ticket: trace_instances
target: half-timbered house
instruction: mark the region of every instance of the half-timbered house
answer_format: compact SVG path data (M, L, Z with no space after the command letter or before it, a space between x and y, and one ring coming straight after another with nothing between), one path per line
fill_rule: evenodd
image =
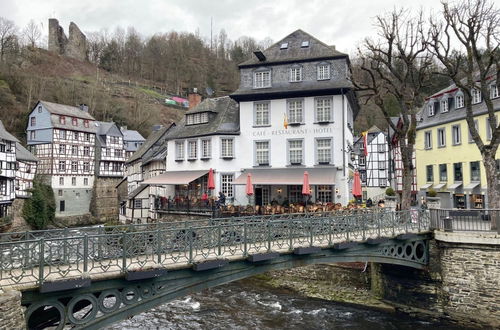
M125 158L127 159L131 157L144 143L146 139L137 131L135 130L128 130L127 127L121 127L120 129L123 135L124 142L125 148Z
M16 158L17 162L16 173L16 180L15 184L16 194L16 198L29 198L31 195L30 189L33 187L33 182L37 169L38 159L30 152L19 143L16 143Z
M124 137L118 126L113 122L96 122L97 130L96 155L98 163L96 167L96 175L100 177L123 177L124 173L125 154Z
M43 101L38 101L29 116L27 131L27 142L32 153L39 159L38 172L46 176L55 193L56 203L56 217L88 214L95 177L94 171L95 161L96 127L95 120L89 113L86 104L78 107Z
M16 160L16 143L20 143L14 136L7 132L1 120L0 122L0 218L7 217L10 213L10 207L15 197Z

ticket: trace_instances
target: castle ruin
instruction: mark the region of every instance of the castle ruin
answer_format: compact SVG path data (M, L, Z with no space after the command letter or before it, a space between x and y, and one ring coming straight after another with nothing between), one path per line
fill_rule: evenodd
M83 61L87 60L87 44L86 37L74 22L71 22L69 28L69 39L66 35L63 28L59 24L58 20L53 18L49 20L48 49L48 50L64 56L66 56Z

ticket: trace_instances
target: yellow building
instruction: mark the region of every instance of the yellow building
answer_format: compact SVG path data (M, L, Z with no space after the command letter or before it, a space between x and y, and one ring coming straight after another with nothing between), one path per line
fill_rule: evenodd
M486 194L487 186L486 177L481 155L476 145L471 138L465 116L464 97L463 92L453 85L429 97L421 113L421 120L417 127L416 144L417 184L420 196L426 196L431 189L436 191L441 200L441 208L483 208L487 205ZM475 123L479 133L484 142L488 144L491 137L491 129L489 125L486 106L479 90L472 90L473 112L475 116ZM498 121L498 114L500 114L500 100L496 82L491 82L489 90ZM496 155L497 163L497 171L500 171L500 148Z

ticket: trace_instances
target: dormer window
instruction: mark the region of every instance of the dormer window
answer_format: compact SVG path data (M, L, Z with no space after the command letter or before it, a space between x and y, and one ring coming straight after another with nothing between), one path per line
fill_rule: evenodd
M254 88L264 88L271 87L271 73L270 69L265 71L254 72Z
M42 111L42 106L40 106L42 105L38 106L38 113L41 113Z
M72 118L72 124L73 126L77 126L78 124L78 119L76 118Z
M330 65L328 64L321 64L317 66L317 80L326 80L330 79Z
M302 81L302 67L294 67L290 68L290 82L298 82Z
M444 113L448 112L449 110L448 99L446 98L442 100L441 101L441 112Z
M208 123L208 112L201 112L203 113L187 114L186 117L186 125L194 125L199 124Z
M428 116L434 116L435 112L434 106L434 102L430 102L428 105Z
M463 108L464 106L464 98L463 94L460 93L455 96L455 103L456 109Z
M472 104L477 104L481 102L481 91L475 88L471 90L472 100Z
M64 116L59 116L59 122L60 124L65 125L66 123L66 117Z
M309 47L309 41L303 41L301 45L301 48L305 48Z
M286 43L282 43L280 47L280 49L287 49L288 47L288 42L284 42Z
M493 99L499 97L498 87L495 83L490 85L490 98Z
M84 127L88 128L89 126L89 121L88 120L84 120Z

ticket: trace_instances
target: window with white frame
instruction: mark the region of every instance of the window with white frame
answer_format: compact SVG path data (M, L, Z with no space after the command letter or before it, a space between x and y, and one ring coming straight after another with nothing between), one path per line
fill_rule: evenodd
M269 165L269 141L256 141L255 144L255 150L256 164L259 165Z
M303 162L303 140L288 140L289 163L292 165L301 165Z
M360 155L359 158L359 166L365 166L366 162L366 157L364 155Z
M258 102L260 103L255 103L254 108L254 125L257 126L265 126L270 124L269 117L269 106L270 106L269 102Z
M67 134L65 130L60 130L60 139L65 140L66 140L66 138Z
M472 137L472 133L471 135L469 128L468 131L468 142L470 143L474 143L474 141ZM477 118L476 120L474 120L475 129L479 132L479 126L478 126L479 124Z
M77 172L78 170L78 162L76 161L72 161L71 164L71 171L73 172Z
M208 121L208 112L200 112L202 113L188 114L186 116L186 125L191 125L207 123Z
M322 64L317 66L317 80L326 80L330 79L330 65L328 64Z
M431 149L432 147L432 131L426 131L424 137L425 149Z
M288 188L288 195L289 203L294 203L303 202L304 200L304 198L302 194L302 186L300 185L289 185Z
M302 123L303 119L303 100L289 100L287 101L288 123L291 124L298 123Z
M271 71L260 71L254 73L254 88L262 88L271 87Z
M455 97L455 107L456 109L463 108L464 106L464 98L463 94L457 94Z
M88 178L84 178L84 185L87 186L89 185L89 181Z
M60 144L59 147L59 154L61 155L65 155L66 153L66 145Z
M72 145L71 150L71 152L73 156L77 156L78 154L78 146L76 145Z
M65 172L66 170L66 161L59 161L58 165L60 173L61 172Z
M221 157L224 158L233 158L234 156L234 139L230 138L222 138L221 141Z
M86 172L90 172L90 163L88 162L84 162L83 165L83 171Z
M72 186L76 186L76 177L72 177Z
M438 147L445 147L446 145L446 139L445 132L445 128L441 128L437 130Z
M381 170L385 170L386 168L386 161L382 160L379 160L378 163L378 169Z
M481 102L481 91L478 89L475 88L471 90L472 100L472 104L477 104Z
M386 150L386 145L381 143L377 144L377 151L380 153L384 153Z
M175 142L175 159L178 160L183 160L184 158L184 142L182 141L179 141Z
M473 161L475 162L470 162L470 169L471 177L471 181L480 181L480 162L478 161Z
M331 120L332 108L332 99L330 98L319 98L315 99L315 105L316 121L319 122L330 122Z
M486 130L487 140L491 140L492 136L492 129L490 124L491 124L490 118L488 116L486 119ZM494 117L493 126L496 127L497 127L497 119L498 118Z
M434 102L430 102L428 105L428 116L434 116L435 112L434 111Z
M197 159L197 141L195 140L191 140L193 141L188 141L188 159L191 160Z
M294 67L290 68L290 82L298 82L302 81L302 67Z
M453 145L457 145L461 144L461 129L460 125L453 125L452 128L452 143Z
M63 186L64 184L64 177L59 177L59 185Z
M318 164L330 164L332 160L332 140L329 138L318 138L317 140L316 138L317 156L317 160Z
M211 158L211 140L207 139L203 139L202 141L201 139L201 157L202 159L206 159Z
M83 151L83 155L86 156L90 156L90 148L88 146L84 146Z
M233 186L234 174L221 174L221 190L224 194L224 195L228 197L232 197L233 195Z
M490 98L493 99L499 97L498 87L496 83L490 85Z
M448 112L449 108L448 100L449 99L445 98L441 100L441 112L444 113Z
M387 179L383 178L379 178L379 187L386 187L387 185Z
M325 203L333 202L333 197L332 186L330 185L318 185L316 188L316 200Z

